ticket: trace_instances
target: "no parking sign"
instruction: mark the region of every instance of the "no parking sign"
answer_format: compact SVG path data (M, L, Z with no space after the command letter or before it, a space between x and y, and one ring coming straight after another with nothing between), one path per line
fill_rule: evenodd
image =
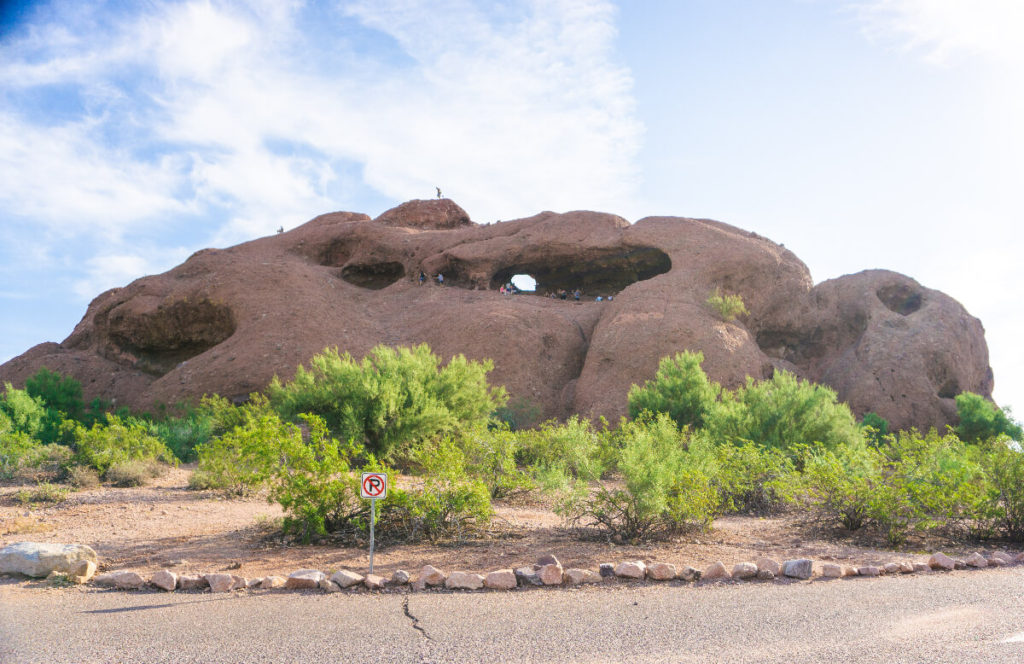
M386 498L387 490L387 473L363 472L361 479L361 497L365 499L382 499Z

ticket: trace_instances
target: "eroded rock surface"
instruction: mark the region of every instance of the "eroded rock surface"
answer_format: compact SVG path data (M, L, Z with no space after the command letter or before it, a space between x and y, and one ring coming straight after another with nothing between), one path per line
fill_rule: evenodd
M81 380L87 399L100 396L139 410L215 392L237 400L265 387L275 373L286 379L314 354L331 345L360 357L377 344L406 345L425 342L445 360L457 353L495 360L491 382L506 385L514 402L538 419L579 413L615 419L625 413L628 387L652 378L660 358L686 349L703 351L708 375L731 388L782 368L833 387L858 415L873 410L898 428L941 426L955 421L954 395L967 390L990 396L993 382L982 325L954 300L895 272L871 270L814 285L806 266L784 247L752 233L714 221L673 217L650 217L631 224L616 215L593 212L545 213L514 221L479 226L455 203L444 199L408 202L375 218L348 212L326 214L288 232L228 248L200 250L179 267L100 294L70 336L61 343L43 343L0 367L0 380L20 385L43 365ZM732 322L723 321L705 302L714 289L741 295L750 313ZM496 290L518 273L535 277L539 293L568 291L567 300L531 295L501 296ZM570 294L582 290L579 303Z

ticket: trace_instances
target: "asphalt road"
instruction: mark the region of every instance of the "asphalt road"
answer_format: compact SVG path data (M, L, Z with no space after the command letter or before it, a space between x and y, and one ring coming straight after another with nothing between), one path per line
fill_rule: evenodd
M301 594L278 592L226 595L64 590L30 590L12 582L0 582L0 662L147 662L656 662L917 663L1024 662L1024 567L970 572L808 582L707 585L660 585L534 590L513 593Z

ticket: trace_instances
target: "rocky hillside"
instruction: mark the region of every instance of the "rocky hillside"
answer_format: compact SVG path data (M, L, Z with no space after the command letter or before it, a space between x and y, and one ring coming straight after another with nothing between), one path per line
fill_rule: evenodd
M876 411L897 427L946 425L955 419L954 395L967 390L990 396L993 382L983 328L956 300L894 272L873 270L813 285L808 269L793 253L765 238L716 221L673 217L647 217L632 225L614 215L594 212L546 213L514 221L478 226L451 200L410 201L377 217L345 212L322 215L291 231L225 249L202 249L177 268L100 294L70 336L61 343L43 343L0 367L0 380L20 384L43 365L81 380L87 397L100 396L137 409L216 393L237 399L264 387L275 373L289 379L297 365L329 345L361 356L376 344L406 345L425 342L445 359L456 353L495 360L492 382L505 385L514 399L535 405L546 418L578 413L616 418L624 413L629 385L652 378L661 357L686 349L703 350L707 374L730 388L782 368L833 387L858 413ZM532 274L540 292L582 290L580 302L533 295L502 296L497 290L515 274ZM750 314L725 322L705 301L715 289L741 295Z

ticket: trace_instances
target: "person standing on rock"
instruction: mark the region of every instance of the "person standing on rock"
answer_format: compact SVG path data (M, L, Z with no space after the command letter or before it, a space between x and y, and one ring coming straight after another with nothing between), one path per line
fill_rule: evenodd
M442 192L439 187L435 187L438 200L442 198Z
M444 281L443 274L439 272L437 275L437 281L440 286L444 286Z
M419 285L423 285L426 279L426 277L425 273L421 270L418 279Z

